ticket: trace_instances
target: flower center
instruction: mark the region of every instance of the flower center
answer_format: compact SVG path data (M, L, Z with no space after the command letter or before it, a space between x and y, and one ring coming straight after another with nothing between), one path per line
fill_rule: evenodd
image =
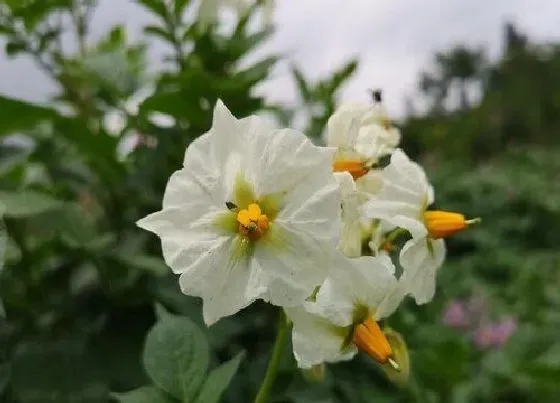
M399 367L395 360L392 358L393 354L392 348L384 334L377 323L370 317L356 326L353 332L353 341L356 346L380 363L383 364L387 362L397 370Z
M366 166L365 162L357 159L355 160L338 160L333 163L333 172L347 172L351 174L354 180L355 180L365 175L369 172L369 168Z
M241 209L237 214L237 221L239 225L238 231L244 236L252 240L257 240L265 234L269 227L269 221L267 215L263 214L259 205L255 203L247 205L247 209Z
M467 220L464 215L459 213L436 210L437 211L426 211L424 214L424 221L429 234L432 239L437 239L450 237L456 233L465 229L470 225L481 222L480 218Z

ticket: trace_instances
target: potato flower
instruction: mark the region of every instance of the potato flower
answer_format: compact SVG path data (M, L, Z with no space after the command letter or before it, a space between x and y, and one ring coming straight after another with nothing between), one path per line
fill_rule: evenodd
M419 305L431 301L435 292L435 279L437 270L445 259L445 245L443 239L466 228L479 220L467 220L463 214L444 211L432 211L427 208L434 202L434 192L422 167L409 159L403 151L399 149L392 154L390 164L381 171L382 187L378 195L368 201L364 207L365 214L368 218L381 220L387 222L391 226L403 229L409 232L412 238L405 243L399 254L399 261L403 269L403 280L407 285L409 293L413 296Z
M179 282L183 293L203 298L203 318L209 326L221 318L235 313L259 298L281 306L295 306L301 304L326 277L329 259L339 240L341 200L337 183L332 173L333 149L315 146L301 133L290 129L274 130L261 118L253 116L237 120L222 102L217 101L211 129L191 143L186 151L182 169L172 174L165 191L162 209L138 221L137 225L160 236L164 259L174 272L180 274Z
M389 364L398 370L399 366L394 357L392 348L377 322L393 313L404 297L404 290L394 274L395 268L388 256L371 257L367 256L353 259L344 258L340 255L333 259L333 270L317 293L313 302L307 302L301 307L284 309L293 323L292 335L294 355L300 368L309 368L324 362L334 362L351 359L361 349L381 364Z

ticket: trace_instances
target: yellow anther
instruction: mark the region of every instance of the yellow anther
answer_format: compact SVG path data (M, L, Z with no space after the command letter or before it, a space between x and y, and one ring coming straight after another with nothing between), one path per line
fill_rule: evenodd
M452 212L442 211L436 210L438 211L426 211L424 214L424 221L431 238L435 239L446 238L455 234L455 233L465 229L470 225L480 222L480 219L467 220L463 214Z
M355 180L365 175L369 172L369 169L363 161L359 160L338 160L333 163L333 172L346 172L350 173Z
M247 210L248 211L250 220L254 221L258 220L258 219L262 212L260 206L257 204L253 203L248 205Z
M250 239L255 240L261 237L269 227L268 217L262 213L260 206L255 203L247 205L247 209L240 210L237 215L237 220L239 223L239 232Z
M392 358L393 354L392 349L385 335L377 324L371 317L366 320L355 327L353 335L353 342L359 349L365 352L381 364L388 362L392 365L394 361Z

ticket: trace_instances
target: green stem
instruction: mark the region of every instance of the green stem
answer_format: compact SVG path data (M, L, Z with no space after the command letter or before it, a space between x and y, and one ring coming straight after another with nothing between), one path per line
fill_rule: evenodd
M254 403L266 403L275 380L286 342L290 327L283 310L281 310L279 320L277 333L272 352L272 355L267 368L265 376L254 401Z

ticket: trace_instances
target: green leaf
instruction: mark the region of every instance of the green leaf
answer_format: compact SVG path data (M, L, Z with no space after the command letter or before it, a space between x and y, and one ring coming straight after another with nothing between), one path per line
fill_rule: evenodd
M194 403L217 403L219 400L222 394L227 388L233 377L236 373L241 362L244 357L245 353L241 352L234 358L211 371L202 388L200 393Z
M188 402L195 397L204 381L209 362L209 347L204 334L191 320L181 317L168 317L156 324L147 335L143 357L143 362L147 373L155 384L175 398Z
M124 393L114 393L111 395L121 403L171 403L175 401L163 392L154 387L150 386L146 386Z
M167 10L165 4L160 0L138 0L138 3L162 18L165 20L167 17Z
M17 54L22 52L26 50L26 45L24 42L16 41L11 41L6 43L5 47L5 51L8 56L16 56Z
M12 388L17 401L23 403L98 403L108 400L108 391L106 385L101 381L93 359L89 354L85 344L80 341L67 341L27 343L21 344L15 354L12 364Z
M299 94L304 102L311 101L312 95L308 84L303 74L297 67L292 67L292 75L295 81L298 88Z
M24 190L22 191L0 191L0 204L4 206L4 214L8 217L15 217L17 218L31 216L61 207L64 203L49 195L31 190Z
M73 247L84 246L95 239L97 235L93 220L90 216L75 203L65 203L63 208L52 209L33 218L30 224L39 233L47 229L54 232L59 236L69 245Z
M175 0L174 3L174 13L176 18L180 21L180 19L186 7L190 2L190 0Z
M144 28L144 32L151 35L156 36L163 40L168 42L173 43L175 39L174 38L172 34L163 28L158 26L153 25L149 25Z
M32 104L27 102L6 97L0 95L0 137L11 134L17 131L21 131L34 128L39 123L45 120L49 120L57 116L57 112L52 109Z
M333 75L328 87L329 87L329 91L332 95L338 90L347 79L351 77L356 70L358 66L358 62L354 60L349 62L336 71Z
M170 273L170 269L164 262L161 258L159 258L147 255L135 255L133 256L118 256L118 259L124 263L136 269L138 269L157 276L162 276L166 275Z

